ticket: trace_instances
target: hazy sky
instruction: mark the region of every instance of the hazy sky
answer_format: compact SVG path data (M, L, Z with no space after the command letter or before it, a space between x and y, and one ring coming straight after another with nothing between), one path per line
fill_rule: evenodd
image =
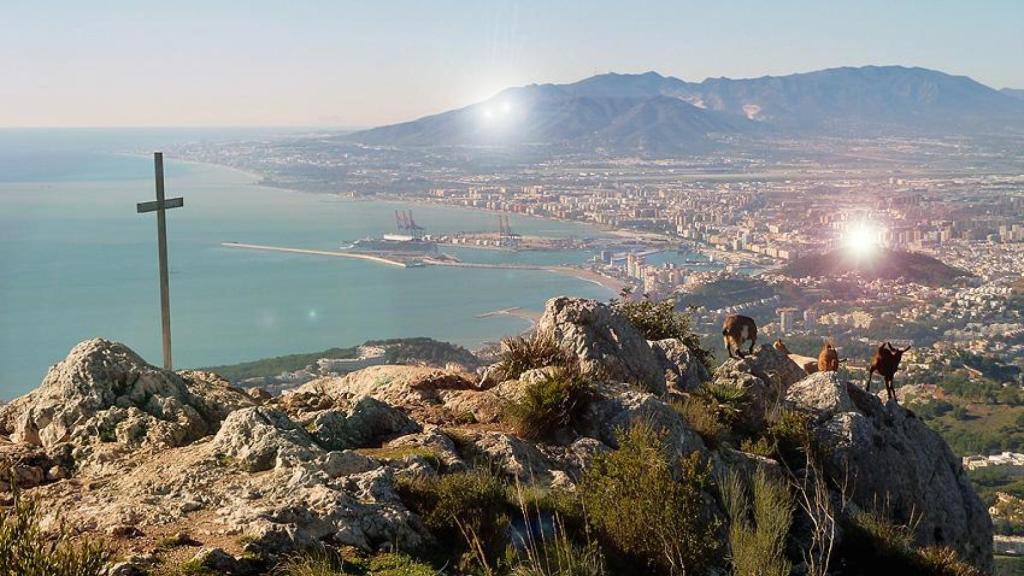
M843 2L828 0L693 1L331 0L226 1L210 0L66 0L0 0L0 126L342 125L363 126L398 121L479 101L509 85L573 81L602 71L637 72L652 70L694 81L710 76L746 77L811 70L842 65L883 64L917 65L970 76L993 87L1024 87L1024 0L863 0Z

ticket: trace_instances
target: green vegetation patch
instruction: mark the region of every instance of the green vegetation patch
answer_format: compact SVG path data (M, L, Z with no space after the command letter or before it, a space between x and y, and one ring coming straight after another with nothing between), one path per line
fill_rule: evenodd
M104 542L82 539L76 539L74 534L62 524L55 532L46 532L39 526L42 516L39 500L28 498L16 491L14 495L14 502L11 506L0 508L0 574L26 576L101 576L106 574L106 564L112 557L112 553Z
M282 373L300 370L316 363L317 359L355 359L359 356L358 347L340 348L335 347L321 352L296 354L287 355L228 365L215 366L203 369L217 374L233 382L254 378L264 378L278 375Z
M709 371L713 369L714 359L713 353L703 346L700 336L693 331L691 325L691 318L689 314L678 310L674 301L669 299L658 301L647 298L639 300L629 300L624 298L611 301L611 306L618 312L626 317L644 336L648 340L676 339L682 342Z
M499 378L504 380L517 379L524 373L530 370L551 367L565 367L575 365L578 360L562 348L549 336L538 332L530 336L511 337L503 340L497 366Z
M502 408L501 419L511 426L517 435L530 439L538 439L549 438L559 431L570 428L578 419L592 396L592 386L577 370L566 367L550 368L546 375L538 381L525 385L518 398L508 402Z
M473 470L438 476L399 477L396 481L396 489L403 502L423 519L425 525L438 542L438 551L450 556L461 553L460 564L464 567L479 551L470 549L470 543L479 542L488 548L484 552L488 558L497 557L504 548L510 508L507 488L503 480L486 468L478 468Z
M724 503L730 519L729 540L734 576L789 576L792 566L785 554L785 546L796 505L785 480L768 475L763 468L758 468L749 483L735 472L731 472L719 482Z
M669 456L662 432L646 422L638 422L618 433L619 449L598 457L583 475L578 490L590 522L594 527L616 573L626 572L637 567L649 567L667 573L700 573L701 569L711 564L713 556L720 546L717 535L721 520L709 516L704 504L703 493L710 484L708 467L696 452L678 462Z
M851 574L914 574L924 576L981 576L981 572L960 560L955 551L948 548L934 546L915 549L912 527L895 523L882 511L863 511L851 515L844 523L844 535L839 552Z

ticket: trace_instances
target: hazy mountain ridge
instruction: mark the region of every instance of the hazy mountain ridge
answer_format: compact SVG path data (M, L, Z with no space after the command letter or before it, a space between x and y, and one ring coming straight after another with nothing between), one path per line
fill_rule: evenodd
M582 149L604 148L661 154L702 150L720 144L723 136L751 136L779 132L809 135L870 135L884 133L962 134L967 133L1024 132L1024 101L1013 89L995 90L966 77L926 69L897 66L840 67L799 74L742 79L712 78L696 83L649 72L642 74L602 74L569 84L542 84L510 88L481 103L408 122L353 133L351 139L365 143L404 146L457 146L545 144Z
M1004 88L999 91L1002 93L1018 99L1024 100L1024 89Z

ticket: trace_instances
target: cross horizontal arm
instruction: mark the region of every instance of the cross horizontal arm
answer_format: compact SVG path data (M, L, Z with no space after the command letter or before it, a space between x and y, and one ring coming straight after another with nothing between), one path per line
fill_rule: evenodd
M160 201L152 201L142 202L137 204L137 213L143 213L155 211L161 208L168 209L183 207L183 198L179 197L180 198L172 198L164 200L162 206Z

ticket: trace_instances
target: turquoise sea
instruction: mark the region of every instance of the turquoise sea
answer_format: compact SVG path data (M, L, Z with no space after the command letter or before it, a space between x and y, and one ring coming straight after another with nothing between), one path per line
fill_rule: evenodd
M476 318L480 314L514 306L539 310L548 298L562 294L607 299L611 292L593 283L542 271L432 268L399 269L357 260L236 250L220 246L223 241L330 249L348 241L391 230L395 208L413 208L417 222L435 233L494 229L495 215L468 209L348 200L256 186L252 175L221 167L166 160L167 195L185 197L185 208L168 211L175 368L197 367L356 344L369 339L426 335L471 347L528 328L526 321L509 317ZM63 358L75 343L95 335L123 342L157 365L160 361L155 215L137 215L135 203L153 199L152 159L142 153L196 140L240 139L264 135L261 131L128 130L0 130L0 398L9 399L36 387L49 366ZM584 252L516 253L461 249L456 255L467 260L552 264L578 262L593 255ZM593 236L600 232L582 225L512 216L512 226L524 234Z

